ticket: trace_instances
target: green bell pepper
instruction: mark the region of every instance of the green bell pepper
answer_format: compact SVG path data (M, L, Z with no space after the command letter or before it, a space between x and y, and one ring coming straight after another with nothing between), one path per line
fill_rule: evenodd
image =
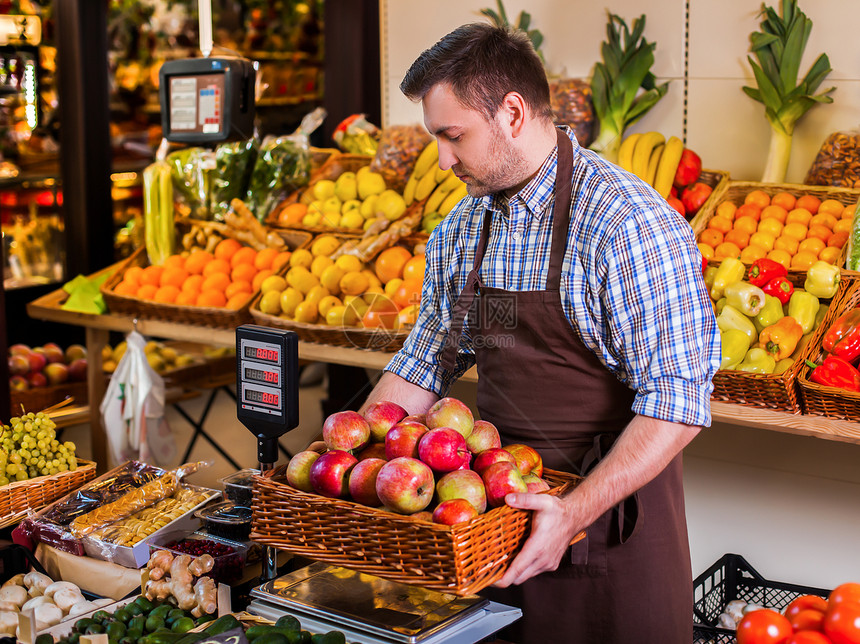
M820 260L812 264L807 272L807 277L804 285L804 289L816 297L826 298L830 298L834 297L839 285L841 274L840 267Z
M818 298L808 291L796 290L791 297L788 306L788 315L792 317L801 325L804 335L814 330L815 319L819 309L820 303Z
M750 317L758 315L765 303L765 293L758 287L746 282L741 281L727 285L724 292L728 304Z
M781 302L777 297L769 295L765 295L765 302L763 307L753 320L755 326L759 333L765 328L775 323L784 316L783 308Z
M720 370L733 370L740 364L749 348L750 344L750 338L745 332L735 329L729 329L721 333L721 357Z
M757 340L758 334L751 320L746 316L735 308L730 305L726 304L717 318L717 323L720 330L724 332L730 329L739 330L745 333L750 339L750 346Z
M737 258L729 257L723 259L721 264L714 275L713 283L710 289L710 295L712 300L717 301L723 296L727 286L742 281L746 273L746 266Z
M723 307L727 304L727 298L723 297L718 300L718 301L714 303L714 310L716 315L719 315L722 311Z
M772 374L776 367L776 360L763 348L757 347L749 350L744 359L736 370L752 373Z

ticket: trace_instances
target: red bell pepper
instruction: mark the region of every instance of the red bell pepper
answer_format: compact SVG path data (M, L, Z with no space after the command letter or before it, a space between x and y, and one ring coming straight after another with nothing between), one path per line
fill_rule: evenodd
M823 349L850 362L860 356L860 308L856 308L837 318L826 332L822 340Z
M777 276L768 281L762 288L765 294L775 297L784 305L789 301L794 291L794 285L784 276Z
M705 271L708 265L708 260L703 255L702 260L702 273L704 274Z
M810 380L822 385L832 387L836 387L856 392L860 392L860 372L847 361L837 356L829 355L820 366L808 360L808 364L815 367L809 376Z
M747 281L755 286L762 287L775 278L787 276L787 269L781 264L773 260L766 258L759 258L750 267L748 273Z

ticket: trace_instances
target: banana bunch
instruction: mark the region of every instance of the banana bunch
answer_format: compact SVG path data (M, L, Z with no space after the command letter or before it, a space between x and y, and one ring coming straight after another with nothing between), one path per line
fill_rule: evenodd
M415 166L404 190L404 199L408 207L414 201L427 200L422 214L437 213L443 217L449 213L458 202L466 196L466 185L453 172L451 168L444 171L438 167L438 146L434 139L424 149L417 160Z
M622 168L631 172L653 187L665 198L669 195L684 147L683 142L678 138L672 135L667 141L661 132L653 132L631 134L623 141L619 149L618 164Z
M162 265L168 256L173 254L175 241L173 187L170 165L163 161L157 161L146 167L143 173L144 201L145 244L148 257L151 265Z

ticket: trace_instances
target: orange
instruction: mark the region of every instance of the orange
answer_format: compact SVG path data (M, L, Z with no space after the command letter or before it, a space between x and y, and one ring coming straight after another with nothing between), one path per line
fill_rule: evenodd
M127 269L123 277L123 281L127 281L134 284L138 286L141 284L140 280L143 270L143 268L139 266L133 266Z
M713 258L714 254L714 248L706 244L702 243L698 243L697 245L703 257L709 261Z
M735 217L736 211L738 207L734 202L728 201L723 201L717 206L716 211L716 215L724 217L732 221Z
M791 259L791 254L784 250L780 250L776 249L769 252L767 258L777 262L784 266L786 269L789 268Z
M839 260L841 253L841 249L835 247L829 246L820 253L818 260L824 261L831 264L837 264Z
M140 276L140 283L143 285L150 285L159 287L161 275L164 270L162 266L149 266L144 268Z
M754 218L747 216L738 218L734 221L733 230L737 231L744 232L750 235L758 230L759 224Z
M236 252L232 257L229 264L234 268L238 265L243 263L253 265L257 255L257 251L249 247L243 247Z
M821 203L821 200L812 195L804 195L796 200L796 208L805 208L813 214L817 213Z
M221 273L226 275L230 275L231 269L231 265L227 260L219 259L213 259L204 266L202 274L204 277L208 277L216 273Z
M230 277L223 273L215 273L205 279L201 286L201 293L212 290L219 291L223 293L231 282Z
M362 318L362 325L366 328L385 328L392 329L396 320L398 314L398 310L395 304L384 295L375 299L373 303L370 305Z
M400 311L394 323L394 330L406 330L412 327L416 322L419 309L417 305L412 305Z
M842 214L844 207L842 203L834 199L826 199L819 204L818 214L829 214L838 219Z
M199 250L192 251L185 263L185 269L191 274L202 274L205 266L215 258L210 252Z
M787 219L787 211L780 206L770 205L764 208L761 212L761 220L772 218L784 223Z
M278 256L279 252L276 248L266 248L257 252L257 254L253 264L256 269L259 270L267 269L271 268L275 258Z
M736 244L729 242L723 242L715 248L714 259L719 260L729 257L740 258L741 249Z
M252 282L258 271L253 264L242 263L234 267L229 273L232 281L245 281Z
M191 292L198 293L205 278L201 275L191 275L182 283L181 290L184 292Z
M759 231L750 236L750 245L757 246L763 248L768 252L772 250L775 242L776 236L768 233Z
M744 204L737 209L735 213L735 218L746 216L752 216L756 221L760 220L761 216L762 209L758 206L754 204Z
M235 253L242 248L242 244L236 240L231 238L226 238L217 244L214 250L214 257L229 262Z
M743 250L749 244L750 234L739 230L733 229L725 235L725 243L731 243L736 245L739 249Z
M196 291L192 292L188 291L182 291L177 295L174 303L181 306L191 306L195 305L198 293Z
M821 239L826 243L828 242L830 238L833 234L830 229L820 225L814 225L809 228L809 230L806 237L817 237Z
M196 301L196 306L219 307L223 307L228 302L222 292L210 290L205 290L198 295Z
M185 261L185 257L181 255L170 255L165 261L163 265L166 271L168 269L184 268Z
M785 210L790 211L795 208L796 201L796 197L790 193L786 192L777 192L771 200L771 205L778 205L784 208Z
M797 251L799 243L798 238L783 235L777 238L774 244L774 250L782 250L786 252L790 255L794 255Z
M813 254L817 257L826 246L825 242L818 238L814 237L810 237L801 241L798 246L798 252L809 252Z
M125 279L119 283L114 289L115 294L119 295L132 297L136 296L139 286L137 283L129 281Z
M252 286L250 282L242 280L238 281L234 281L229 284L224 291L224 295L228 300L239 293L247 293L249 294L253 292Z
M790 269L807 270L811 265L817 261L817 255L814 254L808 251L800 251L791 258L790 265Z
M412 305L419 304L421 299L421 291L423 278L414 278L410 279L404 279L393 295L393 299L396 305L401 309L405 308Z
M848 219L839 219L833 227L833 232L836 233L845 232L850 234L852 228L853 222Z
M707 228L719 231L724 235L732 229L732 222L724 217L720 216L714 216L708 221Z
M801 223L790 223L783 228L782 235L795 238L799 241L807 237L808 228Z
M189 276L188 272L183 267L166 267L161 276L160 283L161 286L171 285L181 289L185 281Z
M153 296L153 300L156 302L165 303L173 303L181 292L177 286L173 285L166 285L160 287Z
M778 219L771 218L761 220L756 231L771 235L775 238L781 235L784 227Z
M855 211L857 211L858 204L856 203L854 204L850 204L845 206L840 217L842 219L853 219Z
M228 299L224 306L228 309L233 310L239 310L247 303L251 296L251 293L239 292Z
M303 218L307 213L308 208L306 204L299 202L288 205L282 209L278 215L277 220L281 226L293 226L301 224Z
M278 272L289 264L290 258L292 254L290 251L282 251L277 254L272 263L270 267L274 272Z
M757 260L765 257L768 251L762 247L752 244L751 244L742 250L740 260L746 263L752 263Z
M705 244L714 248L723 242L724 236L720 231L709 228L700 233L698 239L699 242Z
M839 220L837 217L832 214L826 213L822 213L819 209L819 213L813 216L810 221L810 225L822 225L828 228L832 231Z
M147 300L151 300L154 296L158 289L155 285L149 284L144 284L138 289L137 293L137 297L141 299Z
M826 242L827 247L835 247L841 249L845 244L848 240L849 236L849 232L845 231L840 231L834 233Z
M423 280L426 264L425 254L419 254L407 261L403 268L402 275L402 279L407 280L416 279Z
M808 226L812 217L812 213L805 209L801 208L795 208L789 212L785 220L785 223L792 223L796 222Z
M770 195L761 190L753 190L746 195L744 199L744 204L751 204L756 205L761 209L763 209L771 203Z
M276 273L270 269L265 269L256 273L251 282L253 291L259 290L262 283L266 278Z
M400 246L394 246L383 251L377 258L375 265L375 271L378 277L383 284L387 283L391 279L402 277L402 272L405 265L413 256L411 252L405 248ZM731 229L731 223L726 220L728 227L725 232Z

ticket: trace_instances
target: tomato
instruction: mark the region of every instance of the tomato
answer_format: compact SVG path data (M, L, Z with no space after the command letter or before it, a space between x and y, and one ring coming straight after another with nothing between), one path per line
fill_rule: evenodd
M849 582L836 587L831 593L828 599L830 606L846 601L849 602L860 603L860 583L853 583Z
M802 631L806 630L813 631L822 631L825 613L815 609L804 609L789 617L790 623L795 631Z
M821 633L814 631L802 631L794 634L786 641L786 644L832 644L831 640Z
M832 640L833 644L860 644L860 602L841 601L829 607L824 620L824 633Z
M828 605L827 601L821 597L814 595L803 595L798 597L790 603L784 611L784 615L790 620L798 613L803 610L812 609L822 612L826 612Z
M769 609L754 610L746 614L738 625L737 634L737 644L785 644L793 632L789 620L777 612Z

